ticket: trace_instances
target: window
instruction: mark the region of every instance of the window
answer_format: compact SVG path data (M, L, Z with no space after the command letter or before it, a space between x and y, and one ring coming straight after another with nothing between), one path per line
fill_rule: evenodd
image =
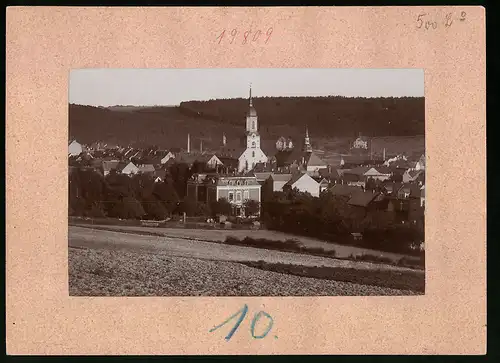
M244 200L248 200L249 198L249 191L247 190L245 190L243 196L244 194Z
M236 192L236 200L237 202L241 202L242 198L241 192L237 191L239 192Z
M252 151L252 156L254 159L255 155L255 151Z
M255 121L252 121L252 129L255 129Z
M255 140L253 143L252 141L252 148L255 148L256 146Z
M234 194L233 192L229 192L228 194L228 198L229 202L232 202L234 199Z

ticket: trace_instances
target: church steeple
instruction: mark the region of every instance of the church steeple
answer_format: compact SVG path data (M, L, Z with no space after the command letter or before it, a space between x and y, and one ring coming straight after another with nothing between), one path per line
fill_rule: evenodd
M310 144L309 134L308 132L308 128L306 124L305 134L304 143L304 151L307 152L312 152L312 148Z
M253 106L252 97L252 85L250 82L249 95L249 106L251 107Z

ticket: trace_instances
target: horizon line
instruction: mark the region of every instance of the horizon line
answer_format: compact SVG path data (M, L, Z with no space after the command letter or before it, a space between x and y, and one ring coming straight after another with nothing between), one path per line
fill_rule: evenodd
M233 98L217 98L198 100L187 100L177 104L119 104L109 105L89 104L70 102L67 103L70 105L86 106L107 108L114 107L178 107L181 103L186 102L206 102L222 100L245 100L248 98L238 97ZM323 96L268 96L252 97L253 99L274 98L328 98L332 97L333 98L337 97L348 98L377 99L382 99L393 98L397 99L404 98L425 98L425 94L424 96L353 96L331 95L327 95Z

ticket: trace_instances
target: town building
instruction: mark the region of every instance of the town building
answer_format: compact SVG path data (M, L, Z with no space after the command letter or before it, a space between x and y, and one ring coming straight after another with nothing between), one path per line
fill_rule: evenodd
M249 199L261 204L261 184L257 181L256 177L242 176L230 176L214 174L196 174L191 177L187 184L187 194L189 198L193 198L199 202L210 204L221 199L225 199L233 206L233 214L237 216L245 216L245 204Z
M304 172L312 176L320 176L320 171L328 168L327 163L322 160L313 150L310 140L308 129L306 125L303 147L302 150L294 148L292 149L287 149L277 152L275 156L277 169L283 172L292 172L297 171Z
M82 145L75 140L72 140L68 147L68 152L69 156L76 156L80 155L83 151L83 149Z
M301 192L308 193L315 197L319 197L320 191L320 184L316 180L306 173L297 173L292 175L291 179L283 186L283 191L288 191L296 189Z
M368 150L369 146L369 140L365 137L362 136L360 132L358 138L356 138L352 145L352 148L355 149L363 149Z

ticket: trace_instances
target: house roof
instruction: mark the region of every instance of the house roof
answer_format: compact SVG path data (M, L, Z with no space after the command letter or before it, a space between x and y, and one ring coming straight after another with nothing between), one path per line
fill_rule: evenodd
M371 169L371 167L361 166L360 166L349 170L347 170L344 172L344 176L348 174L352 175L363 176L367 171Z
M306 165L311 166L327 166L327 165L316 153L312 152L305 154L305 161Z
M399 192L409 193L410 197L420 197L421 193L420 192L420 187L418 184L414 183L404 183L398 191Z
M319 184L323 184L324 186L324 184L328 185L329 183L327 179L323 178L319 181Z
M293 186L296 182L307 174L303 173L293 173L290 179L285 185L286 186Z
M360 191L355 192L351 197L348 202L349 205L365 207L370 203L377 197L378 197L378 193L368 192L370 191L364 191L360 190Z
M138 166L139 171L143 173L154 173L155 171L154 165L152 164L143 164Z
M257 179L258 180L263 181L267 179L273 173L271 172L255 172L254 175Z
M215 180L216 184L220 186L229 185L239 185L240 182L244 185L260 185L255 177L250 177L228 176L213 176L209 178L206 179Z
M423 173L423 170L411 170L409 171L408 172L409 176L413 179L415 179L417 177L422 173Z
M410 167L410 163L407 161L403 159L399 159L390 164L390 166L394 168L398 168L402 169L404 168L408 168Z
M345 184L335 184L334 186L330 188L330 192L334 195L343 196L350 196L359 191L362 191L362 188L357 186L352 186Z
M391 170L388 166L382 165L378 166L374 166L373 168L376 170L381 174L391 174Z
M166 175L167 174L165 170L161 169L157 169L159 170L155 170L154 175L155 179L157 177L161 177L159 178L164 179Z
M292 178L292 174L289 173L285 174L274 174L274 173L270 176L274 182L275 181L287 182Z
M397 193L402 186L402 183L398 182L394 182L388 181L384 183L383 186L387 192L391 194L396 193Z
M196 161L199 155L194 154L185 152L181 152L177 154L175 158L176 158L177 162L181 163L192 164Z
M238 166L238 159L236 158L221 156L217 155L218 159L224 164L222 165L228 168L237 168Z
M117 160L104 160L103 159L102 164L103 171L108 172L112 170L115 170L119 168L121 162Z

